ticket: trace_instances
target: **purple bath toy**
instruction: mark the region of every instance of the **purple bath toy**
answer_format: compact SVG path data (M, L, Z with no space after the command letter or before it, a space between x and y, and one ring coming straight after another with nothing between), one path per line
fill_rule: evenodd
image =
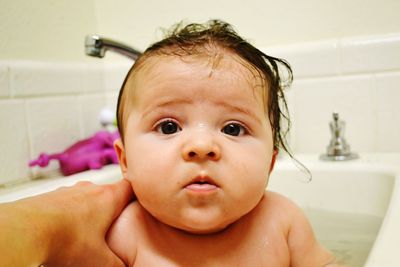
M118 164L118 159L113 147L114 141L120 137L118 131L113 133L106 131L100 131L91 137L80 141L68 148L63 153L49 154L41 153L38 158L29 162L30 167L37 166L44 167L48 165L50 160L54 159L59 161L61 172L65 175L69 175L91 169L101 169L103 165L112 164Z

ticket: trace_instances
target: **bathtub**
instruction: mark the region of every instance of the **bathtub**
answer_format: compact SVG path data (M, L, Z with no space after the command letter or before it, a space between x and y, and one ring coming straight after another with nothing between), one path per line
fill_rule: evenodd
M318 240L326 247L334 253L338 259L353 267L396 267L400 266L398 247L400 243L400 191L399 187L400 171L400 154L363 154L356 160L345 162L323 162L318 159L318 155L297 155L298 160L307 166L312 174L311 181L308 174L297 167L295 163L289 158L279 158L269 181L268 190L275 191L287 196L301 206L312 224ZM100 184L113 182L120 179L120 171L117 165L109 165L98 171L89 171L67 177L56 177L34 181L26 184L0 189L0 202L7 202L53 190L61 186L68 186L82 180L88 180Z
M311 182L308 174L295 166L290 159L280 160L270 178L268 189L285 195L301 206L313 226L316 236L323 245L335 254L337 259L353 267L391 267L400 266L400 258L398 258L398 245L400 241L400 194L399 190L400 168L400 155L361 155L360 159L346 162L327 162L319 161L317 155L301 155L297 158L308 167L312 173Z

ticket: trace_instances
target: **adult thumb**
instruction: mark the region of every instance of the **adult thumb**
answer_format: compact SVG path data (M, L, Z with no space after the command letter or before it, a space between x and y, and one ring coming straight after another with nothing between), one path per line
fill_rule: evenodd
M135 199L136 199L135 195L130 182L125 179L122 179L116 183L111 185L113 193L113 202L114 200L113 207L114 207L113 212L112 220L119 216L119 215L122 211L127 205L127 204Z

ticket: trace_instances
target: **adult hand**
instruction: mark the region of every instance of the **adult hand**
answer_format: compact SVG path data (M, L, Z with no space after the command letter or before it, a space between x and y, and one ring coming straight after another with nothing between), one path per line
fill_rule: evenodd
M0 259L0 266L49 266L108 266L117 267L124 266L123 262L110 250L106 243L105 238L107 232L112 223L134 196L130 183L124 179L114 184L104 185L98 185L88 182L80 182L71 187L66 187L41 195L13 202L0 205L0 250L2 255Z

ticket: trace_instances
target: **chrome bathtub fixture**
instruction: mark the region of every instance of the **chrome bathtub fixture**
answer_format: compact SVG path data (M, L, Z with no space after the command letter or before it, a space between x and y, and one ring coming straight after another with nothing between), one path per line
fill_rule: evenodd
M344 161L358 158L358 155L356 153L352 153L349 146L344 137L345 123L344 121L339 120L339 113L333 113L333 121L329 123L332 137L328 146L326 154L322 154L319 159L330 161Z
M129 46L113 40L105 38L95 35L88 35L85 39L85 54L91 56L96 57L103 58L107 50L111 50L135 60L141 55L140 51Z

